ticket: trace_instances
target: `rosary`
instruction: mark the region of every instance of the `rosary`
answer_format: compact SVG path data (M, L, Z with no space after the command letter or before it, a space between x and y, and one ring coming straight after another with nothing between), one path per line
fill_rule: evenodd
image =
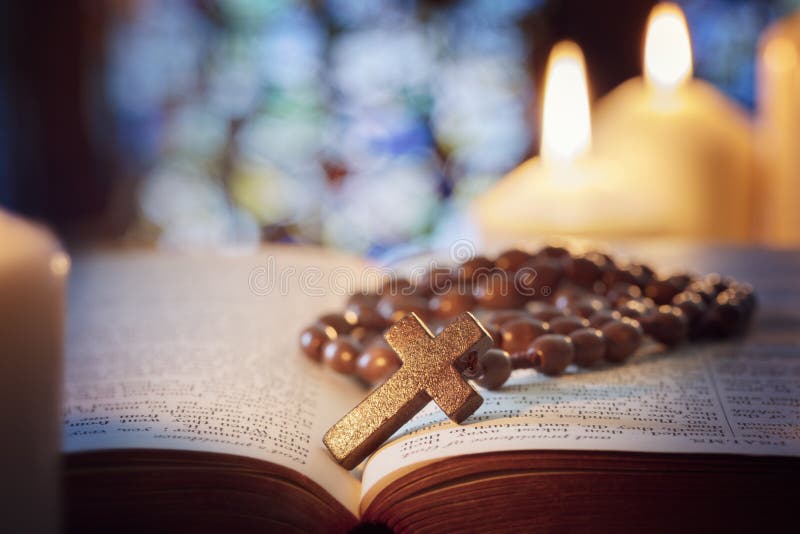
M728 338L745 332L757 305L752 285L715 274L698 277L687 274L660 276L648 266L640 264L620 265L606 254L594 252L577 256L563 247L547 246L533 254L517 249L507 250L493 260L478 255L453 267L432 267L417 281L392 277L377 292L352 294L343 313L327 313L300 333L300 348L305 355L339 373L355 375L365 383L378 388L326 433L324 441L336 460L346 468L352 469L433 399L454 422L462 422L479 407L483 399L467 380L487 389L499 389L516 369L532 369L550 376L561 375L571 363L587 369L603 361L621 364L638 351L647 337L668 349L689 340Z

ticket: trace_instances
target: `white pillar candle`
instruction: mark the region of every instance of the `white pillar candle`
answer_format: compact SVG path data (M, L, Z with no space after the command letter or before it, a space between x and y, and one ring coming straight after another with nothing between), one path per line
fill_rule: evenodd
M762 38L758 56L758 143L759 165L764 192L760 216L764 241L772 245L797 247L800 243L800 11L792 16L777 23L767 30Z
M649 21L645 46L645 76L626 81L598 102L595 117L595 145L598 152L615 161L624 173L624 179L633 187L643 188L642 196L656 199L670 209L658 211L647 217L648 224L657 226L660 234L696 240L745 241L752 237L754 194L752 181L754 165L751 124L745 112L709 84L692 78L691 42L683 13L676 4L662 3L654 8Z
M59 514L61 375L65 297L65 281L70 265L69 258L49 232L0 210L0 418L3 438L0 444L0 499L3 507L2 528L8 532L56 532L60 526Z
M477 199L472 207L481 240L486 244L510 243L530 239L560 237L606 237L650 234L654 229L648 225L648 216L659 208L648 198L643 198L636 190L620 182L621 173L614 169L610 161L600 158L592 149L591 121L588 88L583 55L579 47L570 41L556 44L551 53L545 80L542 133L540 156L530 159L512 171L485 194Z

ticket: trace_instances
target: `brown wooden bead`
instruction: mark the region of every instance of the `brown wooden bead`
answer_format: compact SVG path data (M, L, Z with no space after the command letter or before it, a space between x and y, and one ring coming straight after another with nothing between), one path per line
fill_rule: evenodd
M429 309L435 316L444 319L448 319L470 310L475 306L475 301L472 296L471 292L462 287L452 287L450 290L440 295L434 294L429 301Z
M355 325L356 323L352 318L348 318L344 314L336 313L323 314L318 318L317 322L331 327L340 335L345 335L349 333Z
M316 324L308 327L301 331L299 338L299 342L302 352L312 360L319 362L322 358L322 351L323 347L327 342L337 338L337 333L333 327L321 324Z
M602 332L595 328L582 328L572 332L569 336L573 343L575 363L582 367L591 367L603 359L606 351L606 341Z
M426 299L422 297L416 296L396 295L398 296L386 295L379 301L377 309L381 316L390 323L393 323L412 313L415 313L426 322L428 318L428 303Z
M371 303L351 302L348 306L345 312L345 318L351 323L372 330L380 330L388 326L388 322L378 311L375 305Z
M447 267L440 267L434 266L423 274L417 285L419 294L424 296L439 295L443 294L449 291L453 288L457 286L457 275L453 268Z
M571 339L565 336L557 334L547 334L538 338L533 342L528 350L528 356L534 363L535 368L543 373L551 376L561 374L572 362L574 358L574 348Z
M603 281L609 288L619 283L623 283L637 285L639 284L639 280L634 272L624 268L612 267L603 272Z
M372 342L377 338L381 338L381 331L367 328L363 326L355 326L348 336L355 340L363 345L366 345Z
M641 317L639 321L645 333L649 335L659 342L669 346L673 346L678 344L685 340L688 335L688 321L680 308L673 306L665 305Z
M652 300L648 298L643 298L639 299L632 299L627 301L616 309L624 317L629 317L635 319L655 310L656 307Z
M513 353L524 351L528 348L531 342L540 336L548 333L549 329L548 324L533 318L520 318L505 322L500 329L502 340L501 346L506 352Z
M566 315L565 311L552 305L538 302L530 303L527 307L528 313L533 317L542 321L549 321L556 317L561 317Z
M602 326L601 330L607 342L606 359L613 362L622 362L635 353L642 344L643 333L638 322L624 317L621 321L612 321Z
M570 257L570 253L569 250L563 247L551 245L548 245L539 250L536 257L544 257L556 259L566 259Z
M657 305L662 305L670 303L675 295L679 293L681 289L668 280L653 279L644 286L644 295L652 300Z
M563 276L564 270L561 262L552 258L544 257L537 257L523 264L515 273L514 282L518 292L527 298L532 299L541 300L549 298L557 289Z
M605 324L611 321L618 321L622 319L622 315L616 310L605 309L597 312L592 315L589 318L590 327L597 328L601 328Z
M494 262L493 262L484 256L476 256L460 264L456 269L456 273L457 279L460 284L464 284L471 285L476 277L481 274L488 274L494 267Z
M322 353L324 362L333 370L342 374L352 374L355 370L357 359L362 350L362 345L350 337L340 337L325 343Z
M704 299L698 294L692 291L683 291L675 296L672 301L673 305L681 309L688 322L690 327L690 331L693 331L699 320L706 311L708 307Z
M356 362L356 374L368 384L373 385L383 382L401 367L402 363L396 352L386 342L380 342L369 345L358 358Z
M571 303L566 310L567 313L581 317L587 318L595 314L597 312L609 308L608 302L604 298L596 296L582 298Z
M567 335L574 331L582 328L586 328L590 326L588 319L576 316L566 316L562 317L554 317L549 323L551 332L556 334Z
M593 258L589 257L577 257L565 263L565 276L571 283L584 288L591 289L597 281L601 280L603 274L603 270Z
M573 285L564 285L557 290L552 299L556 307L560 309L567 309L573 304L579 301L592 296L592 293L581 287Z
M349 296L347 303L347 307L352 304L356 304L362 306L368 306L375 307L380 298L380 295L373 293L355 293Z
M530 314L521 309L501 309L482 314L481 320L485 323L492 324L498 327L498 328L508 321L521 318L531 318Z
M503 385L509 378L512 370L510 356L506 351L495 349L490 349L480 356L480 364L483 370L482 374L473 381L484 388L492 390L497 389Z
M530 254L524 251L517 249L510 249L503 252L496 258L494 263L496 267L505 271L515 271L532 258Z
M379 292L380 296L410 296L415 294L417 290L415 285L411 281L406 278L392 275L386 278L380 291Z
M615 284L608 289L605 296L609 303L613 306L618 306L622 305L629 300L641 298L642 294L641 288L637 285L628 283L621 282Z
M502 272L496 272L491 275L479 278L473 286L473 296L479 305L491 309L501 309L516 308L522 305L524 300L514 287L513 278Z

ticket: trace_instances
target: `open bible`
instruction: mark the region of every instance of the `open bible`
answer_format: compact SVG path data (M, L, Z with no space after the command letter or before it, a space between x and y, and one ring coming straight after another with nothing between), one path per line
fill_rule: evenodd
M70 286L63 436L68 527L74 532L169 530L216 531L346 531L362 523L381 523L398 531L559 530L766 528L788 520L800 495L800 352L797 345L753 343L693 346L667 354L635 357L629 364L551 378L520 371L501 391L483 391L485 404L461 426L450 423L432 403L353 473L338 467L322 444L323 433L368 393L362 386L301 358L296 345L297 331L321 313L339 308L366 266L358 259L307 248L270 247L254 255L189 255L149 252L89 253L76 258Z

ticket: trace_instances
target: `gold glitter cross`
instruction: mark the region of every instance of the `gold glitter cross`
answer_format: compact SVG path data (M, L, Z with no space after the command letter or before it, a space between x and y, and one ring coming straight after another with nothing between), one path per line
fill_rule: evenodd
M456 423L463 421L482 404L483 399L463 377L455 365L462 356L471 353L480 356L493 345L492 338L472 314L467 312L460 315L435 337L416 314L408 315L393 325L385 334L385 338L403 362L399 370L331 428L326 434L323 441L337 461L348 470L356 466L432 400Z

